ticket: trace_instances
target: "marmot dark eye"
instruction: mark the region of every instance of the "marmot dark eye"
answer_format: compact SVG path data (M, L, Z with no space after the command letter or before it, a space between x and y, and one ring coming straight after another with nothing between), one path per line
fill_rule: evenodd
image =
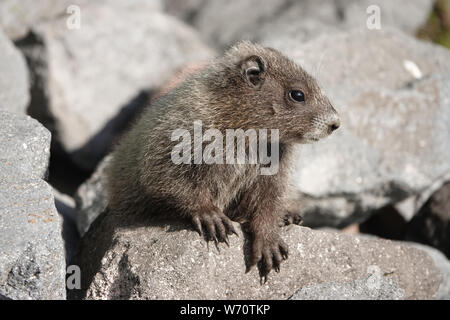
M301 102L305 101L305 97L303 92L299 90L291 90L289 93L290 98L297 102Z

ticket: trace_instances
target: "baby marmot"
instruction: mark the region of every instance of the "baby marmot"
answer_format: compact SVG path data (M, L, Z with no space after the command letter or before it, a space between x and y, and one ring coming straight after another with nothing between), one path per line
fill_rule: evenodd
M204 232L215 241L228 242L227 236L234 232L231 220L241 222L251 237L251 251L247 264L247 270L259 262L261 275L265 279L272 268L278 271L282 260L287 258L288 248L279 235L279 220L286 212L283 199L287 186L288 171L292 163L292 144L313 142L327 136L340 126L338 115L313 78L300 67L276 50L247 42L241 42L230 49L221 57L147 108L140 119L122 140L113 153L113 157L108 174L109 209L123 215L169 213L190 220L198 232ZM251 152L252 143L249 132L267 129L268 135L259 135L258 148L271 139L267 154L276 163L275 170L263 172L270 164L262 162L258 153L257 163L248 161L229 163L224 155L238 150L239 146L225 146L224 140L228 133L233 132L238 136L239 128L245 133L243 147L247 157ZM180 143L180 138L194 140L208 131L209 135L199 143L190 140ZM185 154L174 161L174 156L184 150ZM201 125L201 132L195 132L195 124ZM214 142L214 148L206 149Z

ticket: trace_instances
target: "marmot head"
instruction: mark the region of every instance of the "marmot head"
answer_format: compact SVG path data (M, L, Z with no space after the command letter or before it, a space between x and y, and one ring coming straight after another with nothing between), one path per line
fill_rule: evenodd
M229 128L254 129L279 129L280 141L285 142L307 143L315 141L327 136L339 127L340 121L337 113L326 96L322 92L314 78L288 58L275 49L267 48L246 41L239 43L227 51L224 56L209 72L208 86L211 90L211 106L220 118L220 122Z

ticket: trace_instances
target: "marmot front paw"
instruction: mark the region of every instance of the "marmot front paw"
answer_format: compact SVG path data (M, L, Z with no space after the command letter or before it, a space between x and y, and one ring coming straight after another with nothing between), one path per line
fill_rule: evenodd
M298 213L296 213L288 211L284 216L281 223L281 226L284 226L292 224L301 225L302 221L303 220L301 215Z
M273 267L276 272L280 272L280 263L288 258L288 247L278 234L273 237L267 238L262 235L255 235L252 241L250 255L246 269L246 273L250 271L253 266L259 263L258 267L261 279L261 283L265 283L267 281L267 277Z
M192 217L191 221L196 231L203 237L203 230L206 230L206 237L208 240L212 240L216 242L224 242L229 245L228 235L235 234L238 236L230 219L224 214L220 210L216 210L211 212L201 214L197 214Z

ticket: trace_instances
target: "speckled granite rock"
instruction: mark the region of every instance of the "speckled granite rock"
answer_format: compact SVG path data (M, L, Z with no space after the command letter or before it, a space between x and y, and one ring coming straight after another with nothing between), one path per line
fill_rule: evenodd
M395 283L386 277L379 276L379 280L376 275L369 275L364 279L341 283L335 282L330 282L307 286L296 291L293 296L288 299L292 300L396 300L403 299L404 293Z
M0 231L1 235L0 242L0 295L13 299L64 299L66 295L65 288L65 270L64 249L61 234L60 219L56 211L51 187L41 179L25 177L16 172L13 176L5 176L2 171L0 175Z
M423 252L402 243L380 240L361 239L350 235L312 230L304 227L292 226L283 229L282 236L290 248L290 258L282 264L280 273L272 272L266 285L260 285L257 269L245 274L244 253L247 243L239 230L240 237L230 237L230 248L220 245L220 254L213 244L209 245L194 232L186 229L185 225L176 223L152 222L122 218L103 214L91 227L84 239L79 262L82 270L87 299L286 299L292 296L298 289L333 282L351 286L355 281L360 283L359 293L372 298L430 299L435 297L440 281L440 274L430 257ZM377 288L386 293L368 293ZM361 285L365 280L366 288Z
M436 298L442 300L450 300L450 260L446 258L446 256L439 251L434 248L424 245L416 243L410 242L410 245L415 247L426 252L430 255L434 262L436 267L438 268L441 273L441 280L438 292L437 293Z
M28 176L32 176L45 179L50 155L50 144L51 136L48 130L46 129L37 121L28 116L17 115L0 110L0 144L2 151L0 154L0 164L2 173L13 176L16 172L20 172Z
M52 188L42 179L46 174L49 160L50 134L43 126L28 116L21 116L0 111L0 147L2 151L0 159L0 298L9 299L64 299L66 295L65 286L65 272L64 249L61 233L60 218L57 213L53 196Z

